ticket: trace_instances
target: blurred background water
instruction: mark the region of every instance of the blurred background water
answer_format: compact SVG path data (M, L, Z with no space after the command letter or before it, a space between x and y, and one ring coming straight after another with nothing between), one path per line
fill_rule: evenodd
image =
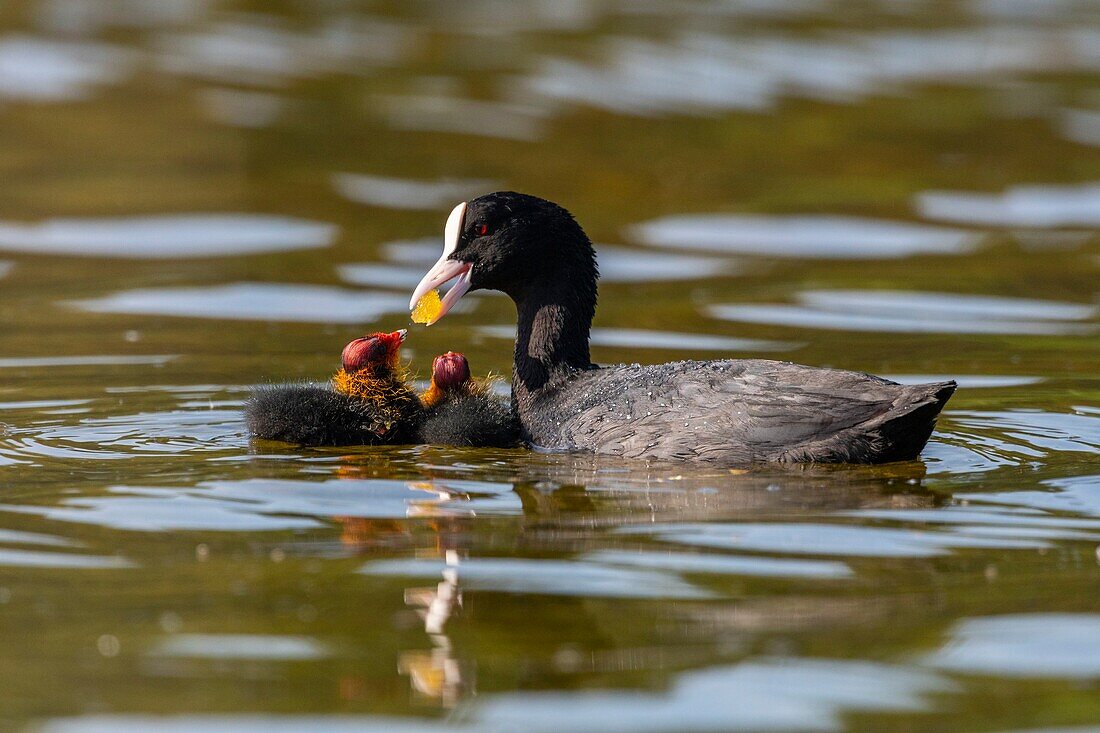
M0 0L0 728L33 731L410 731L1025 730L1100 727L1100 4L1092 0L377 0ZM240 411L251 383L329 376L345 341L369 331L407 326L407 294L439 251L443 216L457 200L501 187L536 193L570 208L597 243L604 275L593 343L596 360L658 362L682 357L767 356L923 381L954 376L961 383L922 461L891 466L718 471L686 465L630 465L575 457L428 448L293 450L248 444ZM487 293L431 329L413 328L406 352L423 376L432 354L460 349L480 372L509 373L514 312L508 300Z

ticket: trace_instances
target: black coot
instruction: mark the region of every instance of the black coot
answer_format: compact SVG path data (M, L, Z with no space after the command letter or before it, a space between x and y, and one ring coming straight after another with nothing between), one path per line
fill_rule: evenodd
M423 412L420 402L405 382L400 363L399 348L405 337L405 330L391 333L376 333L350 342L343 351L341 369L328 384L308 383L265 385L254 388L246 405L245 414L249 432L253 437L307 446L338 446L414 443Z
M488 384L472 379L468 360L461 353L449 352L438 357L433 361L431 386L420 398L426 410L419 432L420 443L428 444L476 447L515 447L521 442L518 420L506 401L493 395Z
M587 236L568 212L552 202L515 192L496 192L456 206L446 223L443 254L417 287L412 304L431 289L458 278L443 300L440 318L470 289L494 289L508 294L518 307L518 331L514 357L513 399L525 440L546 449L581 450L627 457L704 460L732 466L757 461L876 463L916 458L930 436L937 416L957 386L952 381L908 387L863 373L810 367L769 360L684 361L651 366L627 365L600 367L590 362L589 334L597 299L598 272L595 253Z

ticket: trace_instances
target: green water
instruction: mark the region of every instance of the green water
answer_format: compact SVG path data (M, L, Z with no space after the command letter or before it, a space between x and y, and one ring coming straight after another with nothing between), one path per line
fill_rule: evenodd
M840 730L1001 731L1100 725L1100 7L1091 2L639 2L169 2L0 2L0 728L49 731L394 730ZM605 362L763 356L918 380L961 380L922 461L881 467L756 468L742 472L528 453L431 448L300 450L248 442L240 410L251 383L329 376L344 343L368 331L408 327L407 295L437 253L444 217L456 201L498 187L536 193L570 208L604 254L593 358ZM508 299L483 295L432 328L413 326L404 352L423 376L433 354L461 349L478 373L509 374L514 309Z

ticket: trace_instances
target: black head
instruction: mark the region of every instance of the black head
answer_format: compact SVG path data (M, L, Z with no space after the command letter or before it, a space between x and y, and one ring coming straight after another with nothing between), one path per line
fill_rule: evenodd
M458 280L444 298L439 319L469 290L485 289L502 291L518 301L530 291L555 287L577 287L590 294L594 304L598 274L594 251L588 238L570 213L555 203L533 196L512 192L494 192L457 205L445 225L444 254L416 288L410 308L427 292L453 279Z
M476 198L468 203L462 232L451 259L471 264L471 289L492 289L515 295L550 276L561 274L562 267L568 267L573 275L583 275L594 268L594 253L588 238L569 212L555 203L529 195L510 192L498 192Z

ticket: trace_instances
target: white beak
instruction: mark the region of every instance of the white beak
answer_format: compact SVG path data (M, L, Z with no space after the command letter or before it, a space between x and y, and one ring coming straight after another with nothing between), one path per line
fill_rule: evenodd
M415 289L410 302L410 310L414 309L421 298L430 291L456 278L459 278L442 299L440 313L426 325L431 325L443 317L471 287L472 265L466 263L448 259L456 250L464 225L467 204L463 201L452 210L445 225L443 254L423 278Z

